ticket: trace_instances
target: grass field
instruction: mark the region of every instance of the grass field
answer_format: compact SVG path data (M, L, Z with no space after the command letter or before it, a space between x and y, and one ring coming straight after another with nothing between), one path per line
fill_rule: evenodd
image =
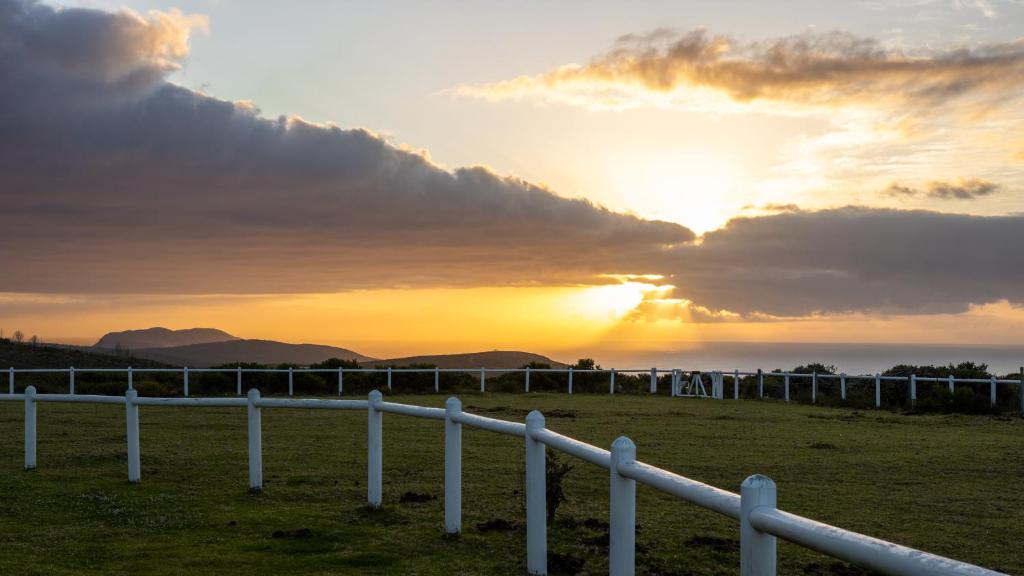
M115 406L39 404L39 469L22 472L22 404L0 402L0 574L523 574L525 554L522 505L523 441L469 428L464 431L464 534L455 540L443 537L443 423L388 414L384 415L384 509L365 510L365 413L267 409L263 415L265 492L248 495L244 409L141 407L142 484L127 484L123 409ZM521 422L530 408L545 410L550 429L605 447L620 433L635 439L639 459L736 492L743 478L757 471L778 482L780 507L825 522L1014 574L1024 574L1024 490L1024 420L971 416L921 416L752 401L716 401L635 396L463 395L465 410ZM643 487L638 487L638 574L736 574L738 570L738 526L732 521ZM577 467L564 480L568 498L549 534L552 573L606 574L607 472L564 456ZM780 574L860 574L860 570L788 544L780 544ZM394 401L441 406L442 396L398 396Z

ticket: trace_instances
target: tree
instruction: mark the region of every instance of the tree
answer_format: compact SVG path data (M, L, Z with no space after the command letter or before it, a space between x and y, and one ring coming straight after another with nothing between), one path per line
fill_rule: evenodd
M595 360L591 358L580 358L573 367L573 368L577 370L593 370L597 366Z
M16 330L13 334L13 338L15 342L20 343L22 343L24 339L24 335L20 330Z
M33 335L30 339L30 343L32 346L36 346L39 344L39 340L37 336Z

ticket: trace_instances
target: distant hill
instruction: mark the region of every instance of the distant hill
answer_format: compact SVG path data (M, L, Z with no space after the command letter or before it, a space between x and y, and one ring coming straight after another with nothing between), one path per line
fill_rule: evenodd
M374 366L424 364L432 365L441 368L518 368L533 362L548 364L555 368L564 368L568 365L538 354L519 351L490 351L485 352L454 354L414 356L361 362L361 365L370 367Z
M95 344L93 348L108 349L119 348L133 350L137 349L164 348L238 340L238 338L221 330L210 328L194 328L178 330L172 330L161 327L107 333Z
M228 341L215 342L169 347L145 348L131 348L130 353L134 356L181 366L203 367L240 362L266 364L275 364L284 363L306 365L324 361L331 358L338 358L348 360L365 361L373 359L348 349L323 345L307 344L293 344L267 340L251 340L236 339Z
M24 343L18 344L5 340L0 340L0 368L5 369L12 366L17 369L36 368L67 368L73 366L77 368L125 368L129 366L140 368L149 367L165 367L166 365L156 361L102 353L97 351L76 347L44 344L34 345Z

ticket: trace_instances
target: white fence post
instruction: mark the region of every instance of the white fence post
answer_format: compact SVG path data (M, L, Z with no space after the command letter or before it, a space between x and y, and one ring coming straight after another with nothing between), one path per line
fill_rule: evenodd
M260 492L262 488L262 442L261 409L258 405L261 395L259 389L251 388L247 394L248 451L249 475L249 492Z
M444 508L446 533L451 534L457 534L461 532L461 486L462 466L461 455L462 451L461 424L454 420L455 415L462 410L461 401L455 397L451 397L446 400L445 411L445 445Z
M740 377L737 369L733 374L734 392L734 400L738 400L739 398Z
M775 508L777 502L776 485L770 478L760 475L752 475L741 484L741 505L740 520L741 542L741 576L775 576L777 563L777 543L774 535L758 531L750 524L750 513L760 507Z
M139 483L141 478L141 471L139 437L139 408L136 402L138 394L135 389L128 389L125 394L126 418L127 445L128 479L130 483Z
M483 392L485 388L485 384L486 374L485 368L482 367L480 370L480 391Z
M911 374L909 379L910 389L910 402L912 408L916 405L917 395L917 385L916 374Z
M673 369L671 373L671 381L670 385L671 389L671 397L676 397L677 393L679 374L678 369Z
M615 393L615 384L616 372L613 367L610 371L609 391L610 395Z
M948 378L948 386L950 394L955 392L955 380L954 375L950 374Z
M762 369L759 368L757 371L757 379L758 393L758 397L762 399L764 398L764 375Z
M635 546L636 484L635 480L622 476L618 470L619 463L633 462L636 457L636 445L627 437L621 436L612 443L610 462L609 556L609 575L614 576L632 576L635 572Z
M652 366L650 376L650 394L657 394L657 369Z
M15 380L15 375L14 368L10 367L8 372L9 394L15 394L15 388L14 384Z
M568 394L572 396L573 390L573 367L569 365L568 372Z
M875 378L875 404L876 408L880 407L881 403L880 387L881 383L881 379L880 374L876 373Z
M389 392L389 394L392 390L392 367L389 366L387 369L387 388Z
M530 368L528 365L525 370L525 378L524 382L525 392L528 393L530 392Z
M846 399L846 379L847 377L845 373L840 374L841 394L841 398L844 402Z
M373 390L369 393L368 402L368 440L367 444L368 450L368 478L367 489L368 505L375 509L381 507L382 499L382 413L376 407L382 400L382 394L377 390Z
M75 393L75 370L73 366L69 368L69 394L74 395Z
M36 466L36 456L37 436L36 429L37 425L36 394L36 388L30 384L25 390L24 395L24 466L25 470L33 470Z
M188 367L183 367L183 393L185 397L189 397L189 371Z
M812 374L812 404L816 403L817 385L817 374L815 370Z
M241 366L236 366L236 395L241 397L242 393L242 371Z
M526 466L525 477L527 528L527 570L529 574L538 575L547 574L546 513L545 445L533 438L533 433L545 428L545 419L541 412L534 410L529 413L526 419L525 445L526 451Z
M790 399L790 377L788 373L784 377L784 390L785 402L789 403Z
M131 366L130 365L127 369L128 389L134 389L133 380L133 370Z
M293 369L293 367L288 367L288 395L293 397L294 391Z
M992 376L990 386L990 402L992 407L995 407L997 404L997 378L994 376Z
M342 396L344 389L343 379L344 369L343 367L338 367L338 396Z

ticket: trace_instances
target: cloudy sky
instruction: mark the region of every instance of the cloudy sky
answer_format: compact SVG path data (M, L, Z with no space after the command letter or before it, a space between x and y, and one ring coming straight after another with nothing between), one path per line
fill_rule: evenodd
M232 1L43 3L0 0L0 326L58 341L85 342L115 328L215 326L246 337L334 343L374 356L516 347L558 354L660 350L702 341L911 342L963 344L1022 344L1024 334L1024 1L882 0L856 2L472 2L286 3Z

